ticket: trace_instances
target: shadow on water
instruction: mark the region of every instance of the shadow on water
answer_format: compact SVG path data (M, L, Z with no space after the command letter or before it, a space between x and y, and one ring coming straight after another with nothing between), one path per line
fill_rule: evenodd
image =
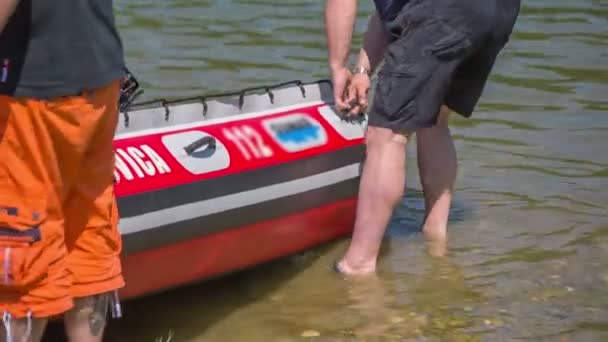
M240 308L250 303L264 298L297 274L305 269L330 246L326 245L306 254L306 258L289 257L274 261L246 270L226 275L218 278L189 285L150 296L123 302L123 319L110 321L104 341L153 341L159 337L166 337L172 331L176 333L174 340L187 340L203 333L217 321L221 320ZM47 342L65 340L64 328L61 322L57 321L50 325L44 341ZM262 274L268 281L254 281Z
M380 270L381 275L368 280L350 281L343 279L331 270L332 263L346 247L346 238L316 248L214 279L138 299L123 302L123 318L109 323L105 341L153 341L173 335L172 341L189 341L205 335L217 325L251 306L280 301L277 311L284 311L289 315L307 316L306 311L319 309L338 323L316 323L325 329L325 336L346 337L392 336L408 334L405 330L412 330L415 334L438 328L429 325L429 317L415 312L428 310L428 299L424 295L437 296L427 291L436 288L431 285L436 277L446 277L445 272L458 273L459 285L451 287L450 293L456 291L468 292L464 287L464 276L450 262L438 260L430 262L430 268L420 280L407 285L419 288L420 295L410 301L411 312L404 315L396 298L401 280ZM410 238L420 234L424 214L423 193L414 189L408 189L401 205L396 209L386 234L379 259L386 259L394 245L392 241ZM471 216L472 206L455 198L450 217L451 221L461 221ZM44 341L66 341L62 323L56 321L49 325ZM289 289L297 278L308 278L305 289ZM312 302L308 290L320 297L318 302ZM248 332L241 332L238 338L246 338ZM290 322L276 322L279 326L292 324ZM449 293L441 298L449 299ZM286 295L279 294L285 289Z

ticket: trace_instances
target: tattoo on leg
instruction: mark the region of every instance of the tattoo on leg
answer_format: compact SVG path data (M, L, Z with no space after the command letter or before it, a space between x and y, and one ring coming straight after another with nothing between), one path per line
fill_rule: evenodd
M89 297L78 299L76 303L76 314L84 319L83 315L87 317L90 331L93 336L98 336L102 333L105 326L109 303L111 298L111 293L106 293Z
M94 312L90 315L89 320L89 325L91 333L94 336L98 336L101 332L103 329L105 323L105 319L97 313L95 312Z
M95 297L95 303L93 311L89 317L89 324L92 335L97 336L102 332L104 327L105 327L107 314L108 310L108 306L110 301L110 294L106 293Z

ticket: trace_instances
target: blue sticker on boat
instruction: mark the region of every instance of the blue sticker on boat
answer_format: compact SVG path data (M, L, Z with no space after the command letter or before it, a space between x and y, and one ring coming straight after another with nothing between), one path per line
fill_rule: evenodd
M316 119L304 114L297 113L270 119L264 120L262 124L267 131L279 145L289 152L295 152L304 150L315 147L321 146L327 143L327 135L324 129Z

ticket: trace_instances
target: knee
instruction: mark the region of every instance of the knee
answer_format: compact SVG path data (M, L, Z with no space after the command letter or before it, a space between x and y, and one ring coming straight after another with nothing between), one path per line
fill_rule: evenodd
M408 132L396 132L390 129L381 127L376 127L368 126L366 132L366 144L368 149L373 149L378 147L389 146L393 144L406 145L409 139L410 135Z
M395 204L400 200L403 193L403 186L400 184L404 181L405 163L405 147L407 143L409 135L403 133L395 132L389 129L376 127L368 127L366 137L366 156L363 171L373 186L367 187L367 191L370 197L379 199L391 204Z

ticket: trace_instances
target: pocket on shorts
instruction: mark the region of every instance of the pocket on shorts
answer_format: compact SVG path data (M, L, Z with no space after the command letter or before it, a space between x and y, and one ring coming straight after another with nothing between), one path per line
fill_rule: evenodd
M47 210L46 201L42 199L24 199L17 196L8 196L4 191L0 195L0 286L22 290L36 284L46 277L50 260L43 255L43 249L46 242L40 226L46 221L46 214Z
M431 40L434 42L430 48L430 52L437 58L441 60L452 60L462 58L468 53L472 45L468 35L458 28L441 19L433 19L431 26L433 30L429 33L436 36Z
M379 97L379 101L375 103L382 105L377 110L381 111L383 115L392 120L399 119L406 119L410 116L415 114L415 108L416 100L425 84L432 74L432 68L426 65L421 68L407 68L407 65L400 65L389 69L379 71L377 85L377 93L376 97Z

